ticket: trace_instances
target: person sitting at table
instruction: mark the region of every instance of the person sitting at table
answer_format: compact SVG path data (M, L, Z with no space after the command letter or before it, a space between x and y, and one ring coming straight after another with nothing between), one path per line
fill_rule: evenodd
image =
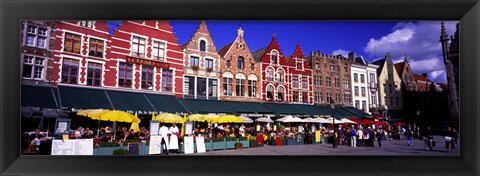
M126 138L126 140L131 140L135 139L135 133L133 129L132 129L127 133Z

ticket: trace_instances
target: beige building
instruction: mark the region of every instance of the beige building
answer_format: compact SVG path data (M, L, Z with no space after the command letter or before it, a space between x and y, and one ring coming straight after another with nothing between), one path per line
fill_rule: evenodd
M403 108L403 103L401 85L401 79L394 66L389 53L388 52L384 59L378 60L372 63L380 66L377 70L378 81L379 91L378 89L380 107L384 106L387 110L387 114L383 114L395 119L399 118L400 112Z

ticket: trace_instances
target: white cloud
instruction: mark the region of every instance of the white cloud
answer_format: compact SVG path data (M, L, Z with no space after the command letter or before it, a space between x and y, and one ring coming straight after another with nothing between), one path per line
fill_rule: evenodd
M348 53L351 51L347 51L342 49L336 49L338 50L334 50L332 53L332 55L339 55L340 54L345 57L348 57Z
M446 83L446 77L444 71L445 66L444 66L440 40L441 26L440 21L421 21L419 22L399 22L392 28L392 32L379 38L371 38L363 49L370 57L377 57L381 58L389 52L394 63L403 61L406 53L413 72L417 74L425 73L429 73L429 78L433 81ZM453 21L447 21L445 24L448 34L453 35L456 29L455 26L457 22Z

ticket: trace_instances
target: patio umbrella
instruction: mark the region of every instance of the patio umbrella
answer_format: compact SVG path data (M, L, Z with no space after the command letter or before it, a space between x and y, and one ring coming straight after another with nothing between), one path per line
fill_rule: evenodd
M326 119L327 123L331 124L332 122L333 124L333 117L328 118ZM338 124L345 123L337 119L335 119L335 124Z
M82 110L77 112L77 115L84 116L88 116L88 114L92 111L96 109L85 109L87 110Z
M304 122L309 123L313 123L314 121L312 120L314 119L309 117L304 119L303 118Z
M42 112L34 109L33 108L21 107L21 116L31 118L42 118Z
M249 118L244 116L240 116L241 119L242 117L243 123L253 123L254 121L253 120Z
M282 122L286 119L289 118L293 118L293 117L289 115L290 116L285 116L281 118L274 120L277 121Z
M357 123L353 121L346 118L343 118L339 120L343 121L341 122L348 123Z
M89 112L88 112L87 116L94 120L100 120L100 116L101 116L106 113L110 111L109 110L101 109L96 109L94 110L93 110Z
M313 118L313 119L309 121L312 123L326 123L329 121L326 121L326 119L319 117L315 118Z
M386 126L386 123L378 121L374 121L376 122L373 122L374 125L379 126Z
M204 122L207 120L203 117L206 115L196 114L191 114L193 115L189 115L187 119L190 121L197 122Z
M133 128L134 132L139 132L139 123L132 122L131 125L130 129L128 130L132 130ZM138 115L136 111L135 114L135 116L138 120Z
M211 122L215 123L242 123L243 121L244 120L240 117L232 115L224 115L226 116L221 116L221 117L216 119Z
M60 111L50 110L44 110L42 111L41 111L43 115L43 117L48 118L67 118L68 116L69 115L65 113Z
M129 113L122 111L115 110L111 111L108 111L104 113L103 113L99 116L98 120L106 121L119 122L126 122L130 123L132 122L136 123L140 123L140 119Z
M396 122L391 125L393 126L406 126L408 125L400 122Z
M210 114L206 114L208 115L204 115L203 117L206 122L214 123L212 122L219 118L221 117L218 115Z
M156 120L159 120L160 122L167 123L181 123L183 122L183 118L180 116L175 114L169 113L163 113L161 114L160 114L156 116Z
M274 121L268 118L263 117L255 119L256 122L262 122L269 123L273 123Z
M294 122L292 123L299 122L306 122L304 120L297 117L290 117L292 116L288 117L284 120L282 122L287 123Z

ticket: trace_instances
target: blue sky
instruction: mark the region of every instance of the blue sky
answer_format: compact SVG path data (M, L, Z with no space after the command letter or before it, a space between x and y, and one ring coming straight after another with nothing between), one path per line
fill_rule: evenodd
M352 51L370 61L383 57L389 51L395 63L401 61L406 53L414 73L420 74L426 72L432 81L446 83L446 79L439 40L440 32L440 21L419 21L415 22L399 21L207 21L208 28L212 36L218 50L234 40L237 35L237 29L241 26L245 32L244 37L251 51L255 51L268 45L271 39L274 32L284 55L288 56L292 54L296 44L300 44L305 54L308 56L310 52L319 50L323 53L332 54L345 54ZM181 45L186 43L194 33L199 22L197 21L171 21L171 25ZM454 35L456 22L449 21L445 23L449 35Z

